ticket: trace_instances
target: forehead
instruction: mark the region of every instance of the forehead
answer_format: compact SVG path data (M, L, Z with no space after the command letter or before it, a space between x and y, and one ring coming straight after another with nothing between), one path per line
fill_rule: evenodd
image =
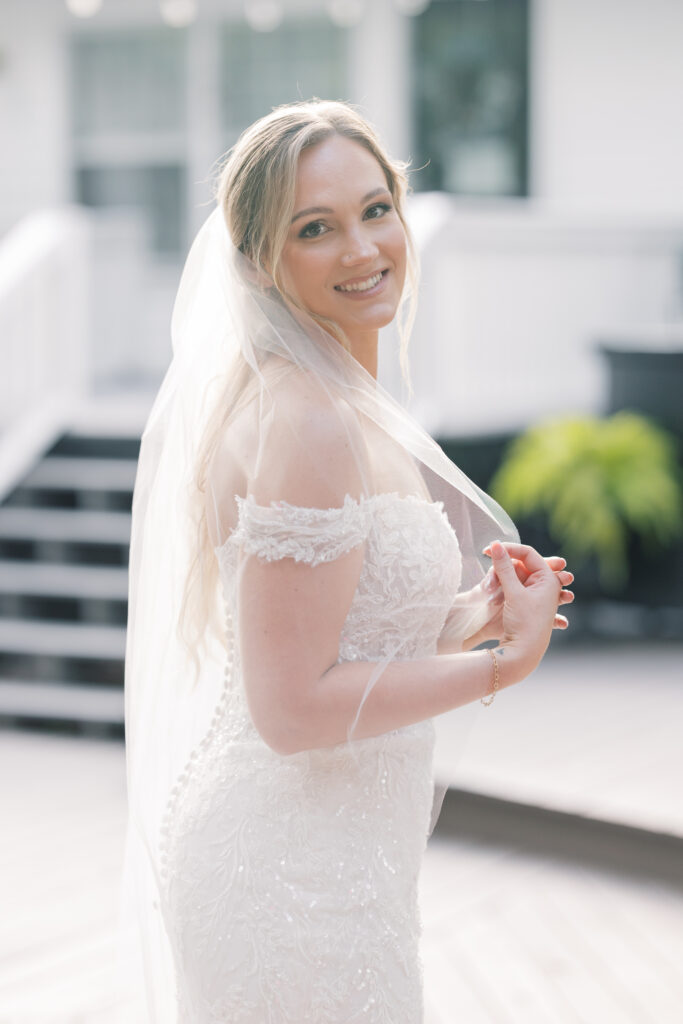
M334 197L349 198L357 193L358 198L373 189L381 187L387 188L387 182L383 169L375 157L362 145L356 141L335 135L304 151L300 157L297 172L295 201L297 205L311 205L311 200L333 207Z

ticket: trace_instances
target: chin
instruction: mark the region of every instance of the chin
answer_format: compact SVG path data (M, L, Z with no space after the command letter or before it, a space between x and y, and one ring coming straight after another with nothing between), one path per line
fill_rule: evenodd
M398 303L394 306L386 307L375 312L366 318L360 318L352 323L349 323L349 327L358 330L376 330L384 327L391 323L395 318L398 310Z

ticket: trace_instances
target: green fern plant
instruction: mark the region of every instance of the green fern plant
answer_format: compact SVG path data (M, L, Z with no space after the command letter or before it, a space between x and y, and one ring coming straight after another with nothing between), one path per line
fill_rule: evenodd
M581 416L556 419L532 427L513 442L491 484L491 492L513 518L543 514L552 538L559 543L567 557L577 562L596 557L601 583L612 590L623 585L628 576L628 544L630 532L636 534L649 549L667 547L683 533L683 497L673 436L643 416L622 411L607 418Z

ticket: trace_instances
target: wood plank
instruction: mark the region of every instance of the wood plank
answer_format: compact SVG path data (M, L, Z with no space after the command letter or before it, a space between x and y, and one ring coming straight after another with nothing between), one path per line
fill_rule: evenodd
M37 619L33 620L6 618L0 618L0 651L27 654L38 656L47 655L76 658L121 659L125 656L126 629L122 626L95 625L83 623L76 624Z
M5 507L0 509L0 537L5 538L45 541L83 542L125 545L129 543L131 528L131 513L115 511L91 511L76 509L30 509Z
M128 572L126 567L117 567L90 565L77 565L16 560L0 560L0 592L9 594L57 596L83 600L93 598L126 601L128 596Z
M425 974L426 1024L638 1024L647 1005L657 1010L647 1024L675 1024L669 1008L683 1005L682 893L584 868L458 840L429 842L419 886L424 931L422 949ZM113 985L112 956L125 820L125 778L122 746L106 742L4 733L0 738L0 778L13 782L0 788L0 820L9 824L13 842L0 845L0 975L0 1022L8 1022L118 1024L129 1019Z
M136 460L105 458L54 456L45 457L22 481L21 488L45 488L62 490L85 489L98 489L112 491L133 491L137 465Z

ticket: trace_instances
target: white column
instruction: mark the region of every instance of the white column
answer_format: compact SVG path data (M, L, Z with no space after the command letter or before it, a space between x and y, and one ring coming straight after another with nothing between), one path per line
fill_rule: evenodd
M349 74L350 100L360 105L363 111L376 126L383 142L393 156L403 159L410 157L411 135L411 102L410 19L399 12L393 0L366 0L365 13L359 25L350 31Z
M188 35L187 70L187 202L188 206L187 219L188 240L192 239L203 222L212 210L212 182L215 175L214 163L221 155L222 138L220 110L220 45L222 22L208 18L198 20L190 29Z

